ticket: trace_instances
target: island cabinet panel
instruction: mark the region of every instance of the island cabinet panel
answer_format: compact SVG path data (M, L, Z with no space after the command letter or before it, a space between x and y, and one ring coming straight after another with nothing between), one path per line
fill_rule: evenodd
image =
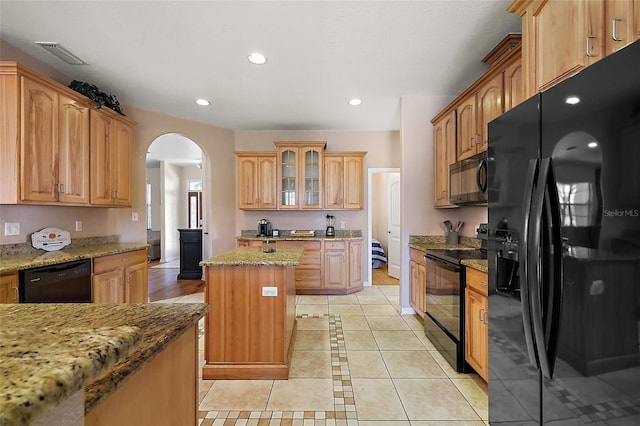
M293 266L208 266L206 273L206 302L212 307L207 317L205 331L205 362L202 373L203 379L288 379L291 341L295 325L295 286ZM272 295L266 295L265 291L270 291Z
M198 398L198 379L197 326L192 326L131 377L117 390L109 396L86 415L84 425L89 426L138 425L196 425Z

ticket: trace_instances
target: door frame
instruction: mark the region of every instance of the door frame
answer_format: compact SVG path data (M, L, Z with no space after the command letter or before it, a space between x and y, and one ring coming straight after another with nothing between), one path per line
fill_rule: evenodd
M362 285L367 286L372 286L372 256L371 249L372 227L372 216L373 194L373 187L372 183L374 174L381 173L400 173L400 168L367 168L368 175L367 179L367 236L366 241L367 265L367 278ZM400 263L402 266L402 249L400 252Z

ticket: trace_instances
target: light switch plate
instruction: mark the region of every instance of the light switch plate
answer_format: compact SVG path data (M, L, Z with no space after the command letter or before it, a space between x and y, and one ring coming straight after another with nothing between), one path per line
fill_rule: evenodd
M131 216L131 220L134 222L137 222L139 220L138 213L139 212L132 212Z
M20 235L20 223L5 223L5 236L9 236Z
M78 231L82 231L82 221L75 221L75 230Z

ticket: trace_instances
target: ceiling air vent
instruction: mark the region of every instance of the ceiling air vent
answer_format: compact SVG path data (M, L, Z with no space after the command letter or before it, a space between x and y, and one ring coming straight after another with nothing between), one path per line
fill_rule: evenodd
M73 65L86 65L87 63L70 52L65 49L56 42L34 42L38 45L49 52L62 60L67 63Z

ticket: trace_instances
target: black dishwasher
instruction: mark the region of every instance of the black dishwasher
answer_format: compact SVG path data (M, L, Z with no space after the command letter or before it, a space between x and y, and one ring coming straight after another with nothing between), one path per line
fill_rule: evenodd
M91 260L81 260L22 270L19 273L19 303L88 303L92 302L91 287Z

